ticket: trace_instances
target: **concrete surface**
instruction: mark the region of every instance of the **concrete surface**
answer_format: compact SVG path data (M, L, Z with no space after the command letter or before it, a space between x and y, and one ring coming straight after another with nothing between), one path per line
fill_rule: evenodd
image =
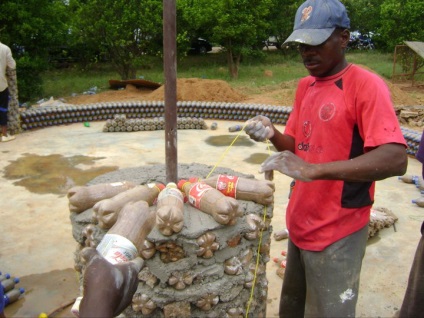
M71 186L111 170L165 163L164 131L120 133L102 133L103 122L92 122L88 128L81 123L46 128L22 133L14 141L0 144L1 161L0 250L0 271L22 278L17 287L24 287L27 291L20 300L6 308L6 317L35 317L43 311L51 316L70 317L69 304L78 294L77 276L73 271L73 256L76 244L72 236L65 192ZM419 229L424 216L424 210L412 204L410 200L421 196L414 185L404 183L394 177L377 183L375 205L391 209L399 218L394 232L393 227L382 230L378 235L370 240L363 265L357 317L392 317L400 307L402 301L411 264L420 235ZM258 173L259 163L264 160L269 152L266 144L251 142L243 133L234 141L238 133L229 133L227 128L239 122L218 121L218 130L178 130L178 163L198 163L228 167L244 173L250 173L260 180L264 176ZM276 192L273 225L275 231L285 228L285 210L290 181L288 177L275 173ZM276 317L282 280L276 274L277 265L271 261L266 268L269 282L267 317ZM271 257L278 257L286 248L287 240L277 241L272 240ZM417 160L410 158L407 174L421 174L421 166ZM60 184L55 188L49 187L56 183ZM208 120L209 125L214 121Z

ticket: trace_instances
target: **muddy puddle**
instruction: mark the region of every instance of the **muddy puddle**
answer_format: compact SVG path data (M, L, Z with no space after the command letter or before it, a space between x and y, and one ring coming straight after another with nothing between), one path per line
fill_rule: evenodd
M221 135L217 136L213 136L209 137L205 140L206 144L213 146L220 147L224 147L232 145L233 146L250 146L254 145L254 141L252 141L249 137L245 136L241 136L233 135Z
M57 154L43 156L25 153L21 158L11 162L4 170L4 177L9 180L18 180L13 182L14 185L25 187L29 192L40 194L52 194L65 195L68 189L77 185L84 185L91 180L98 176L118 169L118 166L91 167L99 160L104 159L103 157L92 157L79 155L75 156L67 157Z

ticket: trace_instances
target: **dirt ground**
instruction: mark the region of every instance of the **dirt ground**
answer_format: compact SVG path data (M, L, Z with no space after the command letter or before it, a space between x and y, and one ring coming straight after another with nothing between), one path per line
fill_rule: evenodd
M292 106L296 87L298 81L294 80L281 83L277 89L274 87L263 87L259 93L250 94L248 89L234 89L226 81L194 78L182 78L177 80L177 101L207 101L245 103L271 105ZM406 82L394 84L386 79L385 81L390 90L394 106L399 119L403 126L420 131L422 130L424 119L424 83L419 83L412 86L411 82ZM138 88L128 84L125 89L115 90L110 89L93 95L82 95L71 97L64 97L65 103L76 104L85 104L116 101L164 100L164 85L155 90L144 88ZM264 70L264 76L272 76L272 72L268 70Z
M27 286L35 286L39 284L42 288L31 287L24 298L14 307L10 306L7 317L33 317L35 304L30 302L42 299L54 303L53 308L68 307L73 302L69 296L78 295L78 287L75 283L75 272L66 265L73 264L73 254L61 260L54 255L55 248L65 251L74 250L74 242L68 240L58 248L55 235L69 235L69 224L58 226L64 220L59 211L67 210L66 199L51 194L42 194L43 208L51 211L53 216L41 215L40 205L40 194L30 194L35 199L28 199L28 193L16 186L10 181L4 181L4 185L12 192L16 200L7 200L5 210L27 211L24 223L17 213L8 215L7 223L11 227L3 228L0 223L0 229L7 230L13 227L20 232L39 233L40 228L30 220L33 217L53 220L54 224L48 224L44 230L46 235L38 235L37 240L17 236L16 240L8 236L0 237L0 270L11 268L19 269L20 275L26 275L22 283ZM376 201L381 206L393 208L400 218L397 235L390 229L382 231L382 235L371 241L367 249L367 258L364 262L363 276L366 286L358 304L358 317L391 316L397 310L404 291L406 279L419 235L418 228L422 218L419 207L410 207L410 199L417 195L417 190L406 185L400 186L395 177L381 183ZM123 154L106 148L122 143L126 147L127 157L133 152L140 157L140 142L143 153L137 165L152 164L151 160L161 160L158 148L149 140L136 140L132 143L120 134L113 135L114 142L103 141L96 134L91 141L88 136L94 129L101 130L101 123L92 123L91 128L83 128L73 129L66 127L50 128L55 130L54 138L49 134L48 129L26 132L15 141L2 145L3 163L0 163L0 168L4 168L8 163L31 153L37 154L36 165L41 165L40 157L60 153L65 156L76 155L83 149L86 156L93 156L102 162L97 165L114 165ZM263 88L261 93L249 94L243 89L233 89L226 81L188 78L177 80L177 100L182 101L209 101L232 102L288 106L292 104L297 81L283 82L278 89ZM92 95L81 95L73 97L60 96L67 104L86 104L115 101L163 100L164 92L163 86L153 91L129 86L121 90L108 90ZM394 84L387 82L396 108L424 106L424 85L411 87L410 83ZM279 288L281 280L275 273L276 264L270 264L269 317L275 317L278 310ZM185 130L179 134L179 151L188 153L197 151L201 153L208 151L207 145L192 141ZM30 255L41 251L44 260L35 266L25 265L26 258L12 258L18 248ZM239 158L231 159L242 164L236 168L243 170L253 169L244 162L245 153L241 148ZM228 131L226 127L232 123L220 122L218 131L210 132L220 137ZM57 177L57 171L63 171L63 166L51 167L51 161L42 166L45 171L51 169L53 174ZM408 168L408 173L416 174L420 173L420 165L414 160ZM276 205L283 211L287 200L285 196L278 196ZM278 184L288 188L290 180L281 176L276 176ZM274 243L273 252L285 250L286 246L284 241ZM52 317L69 317L69 310L61 314L43 309ZM283 212L275 217L276 224L284 224ZM135 163L127 160L121 163L123 168ZM66 296L54 291L67 288ZM162 132L158 132L153 139L161 140ZM391 266L378 267L378 264L387 264L391 260ZM78 138L81 149L76 149L75 142ZM50 270L51 268L66 268L58 272ZM422 128L413 127L421 132ZM382 276L386 281L381 284ZM193 160L202 160L200 156ZM0 216L5 215L0 210Z
M281 83L279 89L274 89L262 88L262 93L252 94L246 94L245 90L241 91L233 88L226 82L221 80L213 80L194 78L183 78L177 80L177 101L210 101L231 102L291 106L293 102L297 81L290 81ZM72 97L63 97L67 103L74 104L83 104L103 102L118 101L157 100L163 100L164 96L164 85L153 91L149 89L139 89L129 84L125 89L117 90L108 90L92 95L80 95ZM391 93L395 107L424 105L424 85L419 85L411 86L411 83L393 84L390 81L386 81Z

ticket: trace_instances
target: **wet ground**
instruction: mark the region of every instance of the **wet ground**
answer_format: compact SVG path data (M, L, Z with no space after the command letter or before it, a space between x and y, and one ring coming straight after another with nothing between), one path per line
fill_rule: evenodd
M81 123L26 132L18 136L15 141L0 144L1 162L0 160L2 203L0 209L0 271L21 278L17 286L27 290L21 299L6 308L6 317L37 317L42 311L52 317L70 317L69 306L78 294L78 277L73 268L73 259L76 243L73 238L65 193L72 185L83 185L98 175L118 169L146 166L165 162L164 131L120 133L102 133L103 122L93 122L88 128ZM420 236L419 229L424 216L424 210L412 204L411 200L421 195L415 186L401 182L395 177L377 183L375 205L391 209L399 218L394 232L393 227L383 230L370 241L364 261L357 317L392 317L400 307L413 255ZM197 163L227 167L263 179L263 175L258 174L259 164L269 155L267 144L251 142L244 134L230 133L228 128L237 122L218 122L218 130L178 130L178 163ZM273 225L275 231L285 228L284 213L291 179L275 172L276 191ZM276 274L277 264L270 262L267 269L269 281L267 318L277 316L281 280ZM270 257L278 257L286 247L286 241L272 241ZM411 158L409 162L408 173L418 175L422 171L419 162Z

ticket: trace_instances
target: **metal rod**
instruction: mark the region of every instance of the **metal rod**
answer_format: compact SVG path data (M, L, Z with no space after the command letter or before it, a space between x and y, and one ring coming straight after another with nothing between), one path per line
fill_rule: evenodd
M176 85L176 29L176 0L163 0L163 36L164 58L165 88L165 142L166 164L166 181L178 183L178 177L177 138L177 128Z

